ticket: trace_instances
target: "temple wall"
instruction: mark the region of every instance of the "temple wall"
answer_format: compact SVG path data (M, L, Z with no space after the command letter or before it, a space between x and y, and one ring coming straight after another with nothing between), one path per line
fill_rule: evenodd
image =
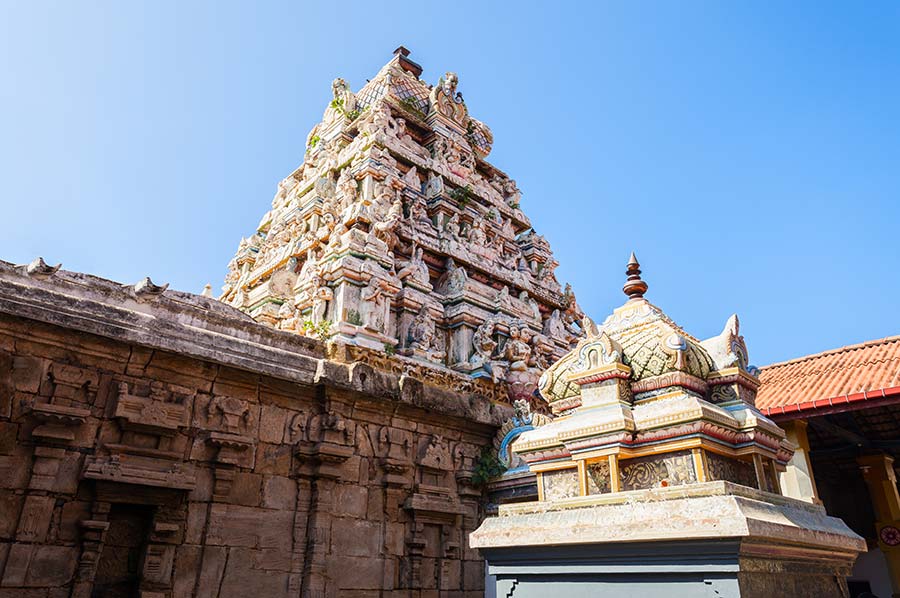
M0 596L87 597L101 588L106 596L182 597L279 596L483 596L484 566L478 553L466 541L481 519L481 490L471 484L471 472L482 446L489 446L496 428L488 417L468 419L425 407L451 404L441 392L410 379L404 381L361 364L341 364L321 359L306 384L4 314L0 316Z

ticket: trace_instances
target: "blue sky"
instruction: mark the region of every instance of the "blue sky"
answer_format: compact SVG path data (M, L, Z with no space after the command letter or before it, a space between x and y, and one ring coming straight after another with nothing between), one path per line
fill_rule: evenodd
M555 248L560 280L572 282L583 309L599 320L620 302L627 253L636 250L650 288L647 296L700 338L717 334L732 311L740 315L753 362L758 365L900 332L897 315L900 202L900 2L554 2L330 3L270 2L0 2L0 258L22 264L39 255L70 268L129 283L145 276L197 293L208 280L218 289L237 242L251 232L269 205L277 183L301 162L307 133L330 100L330 81L341 75L357 90L403 43L433 83L445 70L456 70L471 113L491 126L496 138L491 161L514 177L523 191L522 207Z

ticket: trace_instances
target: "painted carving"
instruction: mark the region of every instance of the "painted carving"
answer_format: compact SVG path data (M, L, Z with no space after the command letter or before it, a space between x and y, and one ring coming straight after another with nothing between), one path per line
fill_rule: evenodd
M312 129L306 143L305 163L280 182L271 206L254 233L242 240L230 265L221 299L264 323L292 333L304 334L306 322L332 321L330 342L381 350L396 346L402 355L439 368L447 364L459 373L453 384L460 385L470 376L504 382L508 369L524 375L563 356L578 341L580 312L571 294L563 294L553 273L556 263L546 239L535 233L519 205L521 194L514 181L485 161L494 139L488 126L469 117L455 74L449 72L432 88L393 61L356 94L343 78L332 82L332 99L321 122ZM499 313L522 322L508 346L509 331L474 334L483 324Z

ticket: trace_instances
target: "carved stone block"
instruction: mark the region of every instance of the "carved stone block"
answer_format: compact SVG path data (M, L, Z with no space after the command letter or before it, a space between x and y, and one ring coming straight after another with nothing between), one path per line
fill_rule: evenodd
M141 397L129 393L127 383L121 382L118 386L114 417L118 418L123 428L136 431L168 436L174 435L179 428L187 425L189 406L182 403L167 402L156 396Z
M189 490L195 487L196 483L193 466L182 462L125 454L114 454L116 455L90 457L86 459L83 474L83 478L183 490Z

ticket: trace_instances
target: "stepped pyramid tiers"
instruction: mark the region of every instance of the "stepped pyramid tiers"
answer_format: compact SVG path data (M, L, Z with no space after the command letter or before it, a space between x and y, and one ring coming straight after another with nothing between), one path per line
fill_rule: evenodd
M506 381L528 395L541 370L567 352L580 334L580 313L570 288L562 289L553 272L557 265L546 239L536 233L520 208L521 194L513 180L486 161L494 139L488 126L470 116L455 74L448 72L432 87L419 78L423 69L408 58L409 51L401 47L379 73L355 94L342 78L332 84L333 97L321 121L308 135L305 163L280 183L271 208L252 237L242 240L230 267L221 298L265 324L302 334L333 333L339 343L385 351L495 382Z
M864 543L839 520L827 516L822 507L782 497L777 476L794 452L783 430L755 409L758 382L747 362L747 348L733 315L720 335L702 342L686 332L643 296L647 289L636 258L632 254L623 291L630 298L599 326L585 318L585 337L542 375L538 388L555 416L551 421L524 421L510 449L537 477L538 501L500 506L500 517L489 518L471 537L471 544L482 549L493 572L499 574L497 595L536 596L582 583L599 597L635 591L635 579L604 579L603 573L639 573L642 596L671 596L677 580L680 595L768 596L846 596L844 580Z

